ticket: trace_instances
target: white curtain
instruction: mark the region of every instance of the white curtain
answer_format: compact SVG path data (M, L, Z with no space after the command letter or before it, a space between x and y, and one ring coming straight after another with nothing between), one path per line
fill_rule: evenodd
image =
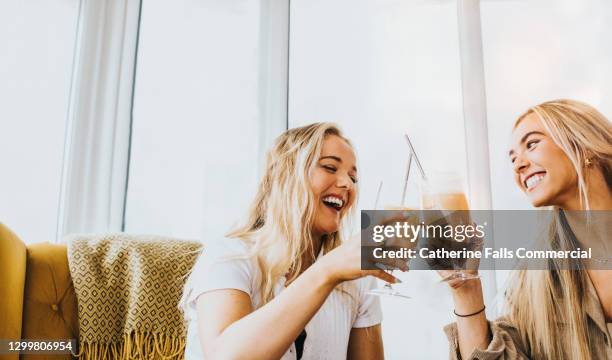
M140 4L140 0L115 1L111 0L88 0L81 3L68 119L58 221L57 242L67 233L117 231L121 230L128 163L132 94L137 43Z

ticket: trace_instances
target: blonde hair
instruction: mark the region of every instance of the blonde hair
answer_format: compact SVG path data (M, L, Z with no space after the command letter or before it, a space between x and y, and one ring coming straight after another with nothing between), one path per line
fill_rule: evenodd
M565 358L582 359L592 359L584 302L589 280L582 264L577 259L549 260L550 270L518 270L513 273L507 299L510 320L516 327L523 341L529 347L532 358L553 359ZM588 198L589 190L585 178L585 169L591 164L597 166L602 172L607 183L609 192L612 187L612 127L610 121L594 108L582 102L571 100L554 100L533 107L519 117L515 124L515 128L528 115L535 114L542 123L556 145L562 149L576 170L581 209L590 210ZM568 250L575 249L578 243L561 208L554 208L546 246L556 250ZM569 339L563 338L560 332L560 322L568 325L570 335Z
M274 297L274 287L280 277L289 274L288 282L293 281L304 270L303 255L315 257L311 230L313 226L317 205L310 184L310 175L317 165L325 138L332 135L340 137L350 145L348 139L344 138L340 129L333 123L315 123L307 126L290 129L277 138L273 147L267 154L265 172L254 200L251 205L246 222L229 232L226 236L239 238L248 245L251 254L256 260L262 275L259 280L261 299L260 305L264 305ZM337 231L323 236L321 252L326 253L341 244L341 233ZM345 216L353 211L357 191L355 187L354 198L348 200L347 208L342 214L343 224L352 216Z

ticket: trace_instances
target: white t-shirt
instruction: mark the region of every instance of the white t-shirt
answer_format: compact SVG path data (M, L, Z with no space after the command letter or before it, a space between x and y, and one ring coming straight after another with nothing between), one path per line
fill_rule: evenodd
M377 284L372 276L344 283L341 292L338 287L331 293L318 311L305 328L307 334L304 344L302 359L306 360L317 359L346 359L349 337L352 328L364 328L379 324L383 318L378 297L365 293ZM257 308L260 303L259 290L257 284L260 272L254 259L235 259L236 256L245 255L248 249L243 241L233 238L226 238L221 241L205 247L202 254L197 261L186 284L182 302L188 324L188 330L185 355L185 360L199 360L204 359L199 341L196 303L197 297L205 292L222 289L235 289L243 291L250 296L253 308ZM295 344L283 356L281 360L296 360ZM284 288L285 279L283 277L275 286L275 295L279 294Z

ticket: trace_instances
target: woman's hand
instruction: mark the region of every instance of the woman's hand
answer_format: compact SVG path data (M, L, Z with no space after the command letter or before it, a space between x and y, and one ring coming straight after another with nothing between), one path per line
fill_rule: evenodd
M478 275L478 270L480 263L480 258L474 256L465 258L441 258L431 262L430 266L437 271L444 282L448 283L449 287L453 290L463 287L466 283L475 278L471 275ZM471 235L465 234L460 242L453 237L446 237L446 235L428 238L427 245L430 249L445 249L449 251L453 251L468 250L473 252L478 251L482 251L484 243L484 239L475 234ZM445 213L441 211L435 212L430 211L426 213L433 213L434 215L432 224L439 225L444 227L449 226L453 227L469 225L476 229L477 224L472 221L469 211L457 211Z
M361 270L361 243L360 236L358 235L353 237L321 258L314 266L319 266L325 273L330 281L334 283L339 283L371 275L390 283L395 283L400 280L382 270Z
M438 275L445 281L454 293L465 285L471 283L469 282L475 279L464 279L459 276L455 276L458 271L456 270L437 270ZM471 275L477 275L479 271L475 270L462 270L461 272Z

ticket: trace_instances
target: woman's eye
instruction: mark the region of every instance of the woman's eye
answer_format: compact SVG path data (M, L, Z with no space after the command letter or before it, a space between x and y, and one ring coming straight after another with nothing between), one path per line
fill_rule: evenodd
M326 169L328 171L332 173L335 173L336 172L336 168L332 166L326 165L321 166Z
M516 160L516 158L514 157L512 158L511 159L511 163L514 164Z
M359 181L358 180L356 177L351 177L352 182L355 184Z
M527 149L531 149L540 141L538 140L532 140L528 142L527 142L526 147Z

